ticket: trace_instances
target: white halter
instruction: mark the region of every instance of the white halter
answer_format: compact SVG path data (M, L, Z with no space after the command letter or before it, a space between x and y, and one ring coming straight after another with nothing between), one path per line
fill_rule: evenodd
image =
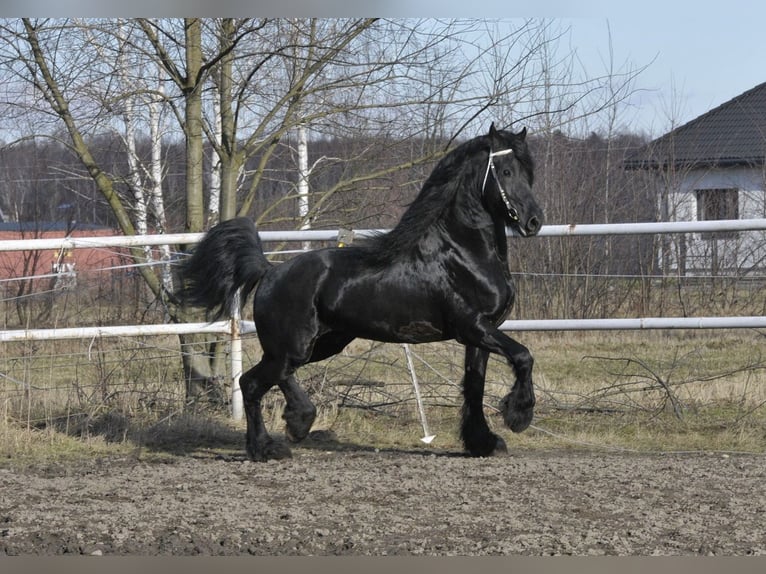
M493 158L497 156L501 156L513 153L513 148L489 153L488 162L482 186L482 195L484 192L485 188L490 171L492 172L502 199L508 211L509 215L513 221L519 221L519 216L517 210L511 206L509 199L498 178Z

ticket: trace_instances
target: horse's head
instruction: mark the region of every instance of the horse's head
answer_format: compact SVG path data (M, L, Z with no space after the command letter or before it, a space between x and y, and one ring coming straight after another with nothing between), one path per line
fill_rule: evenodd
M482 190L490 210L494 213L503 213L507 224L524 236L532 236L538 233L543 223L543 212L532 194L533 174L533 162L526 143L526 127L519 133L495 129L494 122L490 127L488 138L490 145L486 170L482 186Z

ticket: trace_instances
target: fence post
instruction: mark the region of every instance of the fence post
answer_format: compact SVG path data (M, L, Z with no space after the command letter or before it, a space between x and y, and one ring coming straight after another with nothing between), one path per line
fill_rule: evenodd
M230 311L231 333L231 358L232 395L231 399L232 407L232 418L237 421L243 420L243 404L242 395L239 383L242 372L242 345L240 329L240 322L241 318L240 307L240 291L237 291L232 304L232 308Z

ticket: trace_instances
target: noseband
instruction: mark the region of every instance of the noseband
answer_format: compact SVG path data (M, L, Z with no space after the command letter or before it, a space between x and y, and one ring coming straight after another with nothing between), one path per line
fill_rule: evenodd
M513 153L513 148L508 149L495 152L490 151L486 170L482 186L482 194L484 194L485 188L490 171L493 173L494 178L502 199L508 211L510 218L517 223L519 219L518 211L514 208L511 205L507 195L501 184L496 172L496 168L494 163L493 158L497 156L501 156Z

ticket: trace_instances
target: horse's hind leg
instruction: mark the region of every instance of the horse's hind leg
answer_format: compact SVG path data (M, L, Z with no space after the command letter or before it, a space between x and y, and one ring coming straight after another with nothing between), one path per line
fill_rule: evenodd
M316 417L317 412L316 408L309 398L307 393L297 383L294 376L290 376L284 381L279 384L280 388L285 396L286 404L283 418L286 423L286 435L289 440L293 442L298 442L302 440L307 436Z
M248 456L251 460L258 462L291 457L291 452L288 446L282 441L276 440L270 436L266 429L263 417L261 401L266 392L282 380L290 377L283 374L284 368L280 362L264 357L262 361L242 375L240 384L247 421L246 442L246 448Z
M466 450L473 456L488 456L495 453L507 451L504 441L490 430L483 411L483 402L487 363L489 352L469 345L465 348L465 372L463 382L463 388L464 402L462 411L461 436Z
M308 434L317 414L316 408L305 391L296 383L295 378L291 376L281 383L280 387L286 399L286 405L283 417L286 423L286 434L289 440L296 442L304 439ZM355 338L342 332L328 332L320 336L314 341L308 362L314 362L323 360L340 352Z

